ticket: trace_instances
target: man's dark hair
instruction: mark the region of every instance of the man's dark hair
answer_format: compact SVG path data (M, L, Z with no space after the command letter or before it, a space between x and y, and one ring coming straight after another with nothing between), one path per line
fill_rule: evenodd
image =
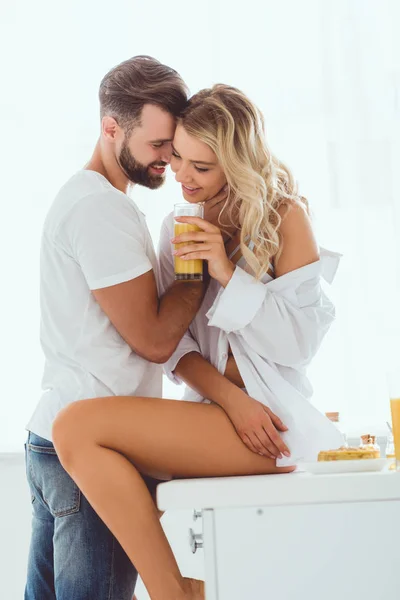
M173 69L161 63L157 60L149 56L142 55L126 60L109 71L102 80L99 91L100 109L101 116L112 116L128 135L134 127L140 125L140 117L145 104L155 105L177 117L179 116L187 104L188 90L180 75Z

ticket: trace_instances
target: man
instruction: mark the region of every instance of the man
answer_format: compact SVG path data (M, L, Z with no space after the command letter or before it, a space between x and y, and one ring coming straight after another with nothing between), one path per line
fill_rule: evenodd
M170 357L200 306L204 292L202 282L177 282L159 301L155 274L157 267L152 243L143 215L126 194L128 186L138 183L154 190L163 184L165 169L170 160L176 118L187 103L187 89L179 75L172 69L149 57L139 56L118 65L106 75L100 85L101 135L89 163L63 186L51 206L44 225L41 250L41 341L45 356L42 397L28 425L29 437L26 445L27 473L33 504L33 523L25 600L132 600L137 574L121 547L61 466L51 441L51 428L56 415L65 405L78 399L109 395L162 396L162 364Z

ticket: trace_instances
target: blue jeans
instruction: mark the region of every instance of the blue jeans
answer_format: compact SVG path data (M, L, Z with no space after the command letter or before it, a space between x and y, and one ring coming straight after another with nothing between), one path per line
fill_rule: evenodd
M31 492L33 514L31 543L29 555L25 600L132 600L137 578L137 572L116 539L91 507L74 482L62 467L52 443L30 432L25 446L27 477Z

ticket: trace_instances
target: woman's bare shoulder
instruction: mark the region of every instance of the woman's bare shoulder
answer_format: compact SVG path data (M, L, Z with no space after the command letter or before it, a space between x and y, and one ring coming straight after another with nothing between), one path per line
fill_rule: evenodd
M292 215L301 215L297 218L301 218L305 216L310 220L309 213L309 208L307 200L303 197L291 199L283 199L278 206L277 210L282 220L282 224L291 213L293 221L296 217Z
M278 210L282 220L279 229L281 239L282 249L280 256L275 265L276 276L278 276L315 261L319 259L319 251L308 210L307 205L300 200L286 201L281 204Z

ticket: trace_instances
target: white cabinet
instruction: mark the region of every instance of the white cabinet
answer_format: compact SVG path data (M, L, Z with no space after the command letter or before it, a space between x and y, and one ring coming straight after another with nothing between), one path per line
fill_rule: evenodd
M381 473L322 476L291 475L175 481L159 485L158 500L161 509L187 508L191 505L203 509L203 549L195 554L204 552L206 591L207 600L364 600L369 597L378 600L400 597L400 575L397 568L400 562L400 473Z
M382 599L398 597L400 593L399 554L397 549L400 538L400 502L373 502L237 509L218 509L214 511L212 530L203 532L206 551L210 544L213 548L212 564L207 565L210 588L207 600L277 599L282 600L364 600L368 598Z

